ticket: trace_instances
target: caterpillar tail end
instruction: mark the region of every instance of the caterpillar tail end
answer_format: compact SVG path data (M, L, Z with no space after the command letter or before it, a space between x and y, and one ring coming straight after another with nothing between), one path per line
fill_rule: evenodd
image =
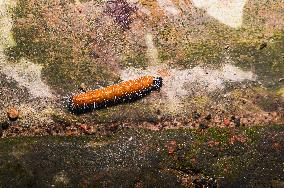
M74 112L76 108L73 102L73 96L72 96L68 98L67 103L67 108L70 110L68 111Z
M86 111L87 111L85 106L83 107L79 106L75 104L74 104L73 100L73 96L69 98L67 102L67 107L69 111L73 114L80 114L85 112Z
M161 88L163 84L163 80L162 77L156 77L156 79L155 77L153 81L154 85L154 88L158 90L159 89Z

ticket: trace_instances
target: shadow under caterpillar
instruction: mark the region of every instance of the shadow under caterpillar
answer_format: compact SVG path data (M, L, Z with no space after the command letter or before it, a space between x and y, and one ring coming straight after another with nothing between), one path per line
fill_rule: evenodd
M91 111L95 109L100 109L109 106L115 105L120 103L131 102L135 101L149 94L155 90L159 90L162 86L162 77L144 76L137 79L123 82L113 85L98 89L89 91L71 96L68 100L68 108L72 113L79 114L85 113Z

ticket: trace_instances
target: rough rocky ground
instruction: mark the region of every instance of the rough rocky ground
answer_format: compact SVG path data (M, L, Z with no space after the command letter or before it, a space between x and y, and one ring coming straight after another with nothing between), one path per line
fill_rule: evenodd
M214 3L205 1L153 1L149 2L139 1L54 1L50 2L34 0L28 2L19 0L17 1L1 1L1 62L0 72L1 80L1 123L9 126L2 133L4 137L25 135L70 134L83 134L82 126L103 130L111 124L118 126L123 123L151 129L170 128L197 128L203 125L207 127L242 126L277 124L283 123L283 33L282 29L283 23L279 20L283 6L282 1L268 1L264 4L256 1L223 4L219 2ZM67 98L79 91L79 86L83 83L88 90L136 78L143 75L154 75L163 77L164 84L160 92L155 92L141 100L87 113L80 116L71 114L66 107ZM6 114L11 109L19 110L19 118L14 122L9 121ZM220 9L223 15L217 14ZM210 120L205 119L210 116Z
M10 185L12 187L119 187L156 187L283 187L283 157L284 131L283 126L271 126L269 127L237 128L225 128L221 129L215 128L197 131L185 130L164 130L155 132L143 129L131 129L118 132L107 137L95 137L91 136L79 137L33 137L6 139L1 139L0 166L0 186Z

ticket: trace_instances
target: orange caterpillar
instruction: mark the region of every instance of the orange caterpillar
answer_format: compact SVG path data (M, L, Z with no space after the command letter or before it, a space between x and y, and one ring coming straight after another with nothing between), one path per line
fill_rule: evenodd
M109 105L114 104L121 102L128 101L132 101L142 97L154 90L159 89L162 85L162 77L144 76L135 80L131 80L119 83L120 84L113 85L99 89L93 90L83 93L75 95L69 98L69 102L68 105L69 109L73 112L83 112L98 108L105 107Z

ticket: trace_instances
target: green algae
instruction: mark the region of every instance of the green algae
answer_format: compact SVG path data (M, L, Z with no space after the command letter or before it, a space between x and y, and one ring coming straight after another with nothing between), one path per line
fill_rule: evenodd
M120 61L120 65L125 68L131 67L138 68L146 68L148 65L148 59L146 55L144 54L146 53L135 53L126 55L125 56L122 61L121 63Z
M230 129L229 128L225 128L222 130L221 130L217 128L212 128L208 129L208 135L210 135L210 137L214 140L212 141L220 142L222 144L227 144L231 135L232 134Z
M16 44L16 45L6 50L6 53L11 60L17 60L24 57L35 63L44 64L43 73L43 77L52 88L60 93L71 92L82 83L86 83L87 85L92 86L96 83L101 84L100 81L105 80L104 82L113 82L118 80L118 77L107 69L105 65L97 63L87 55L90 54L82 50L79 54L75 54L72 45L72 41L68 41L69 39L62 38L54 39L51 34L54 34L54 31L46 26L42 16L41 8L35 9L37 8L32 7L25 1L19 1L19 2L13 12L13 20L28 20L30 15L34 18L35 22L28 22L23 25L20 21L15 22L12 31ZM104 79L108 77L108 81Z
M262 43L260 39L257 43L243 42L239 43L233 48L231 54L232 60L236 62L238 66L239 66L245 69L251 70L257 74L260 80L266 84L271 85L272 82L277 83L278 79L284 74L284 61L282 55L284 48L283 42L284 38L283 32L279 33L277 32L266 42L267 46L262 49L257 49Z

